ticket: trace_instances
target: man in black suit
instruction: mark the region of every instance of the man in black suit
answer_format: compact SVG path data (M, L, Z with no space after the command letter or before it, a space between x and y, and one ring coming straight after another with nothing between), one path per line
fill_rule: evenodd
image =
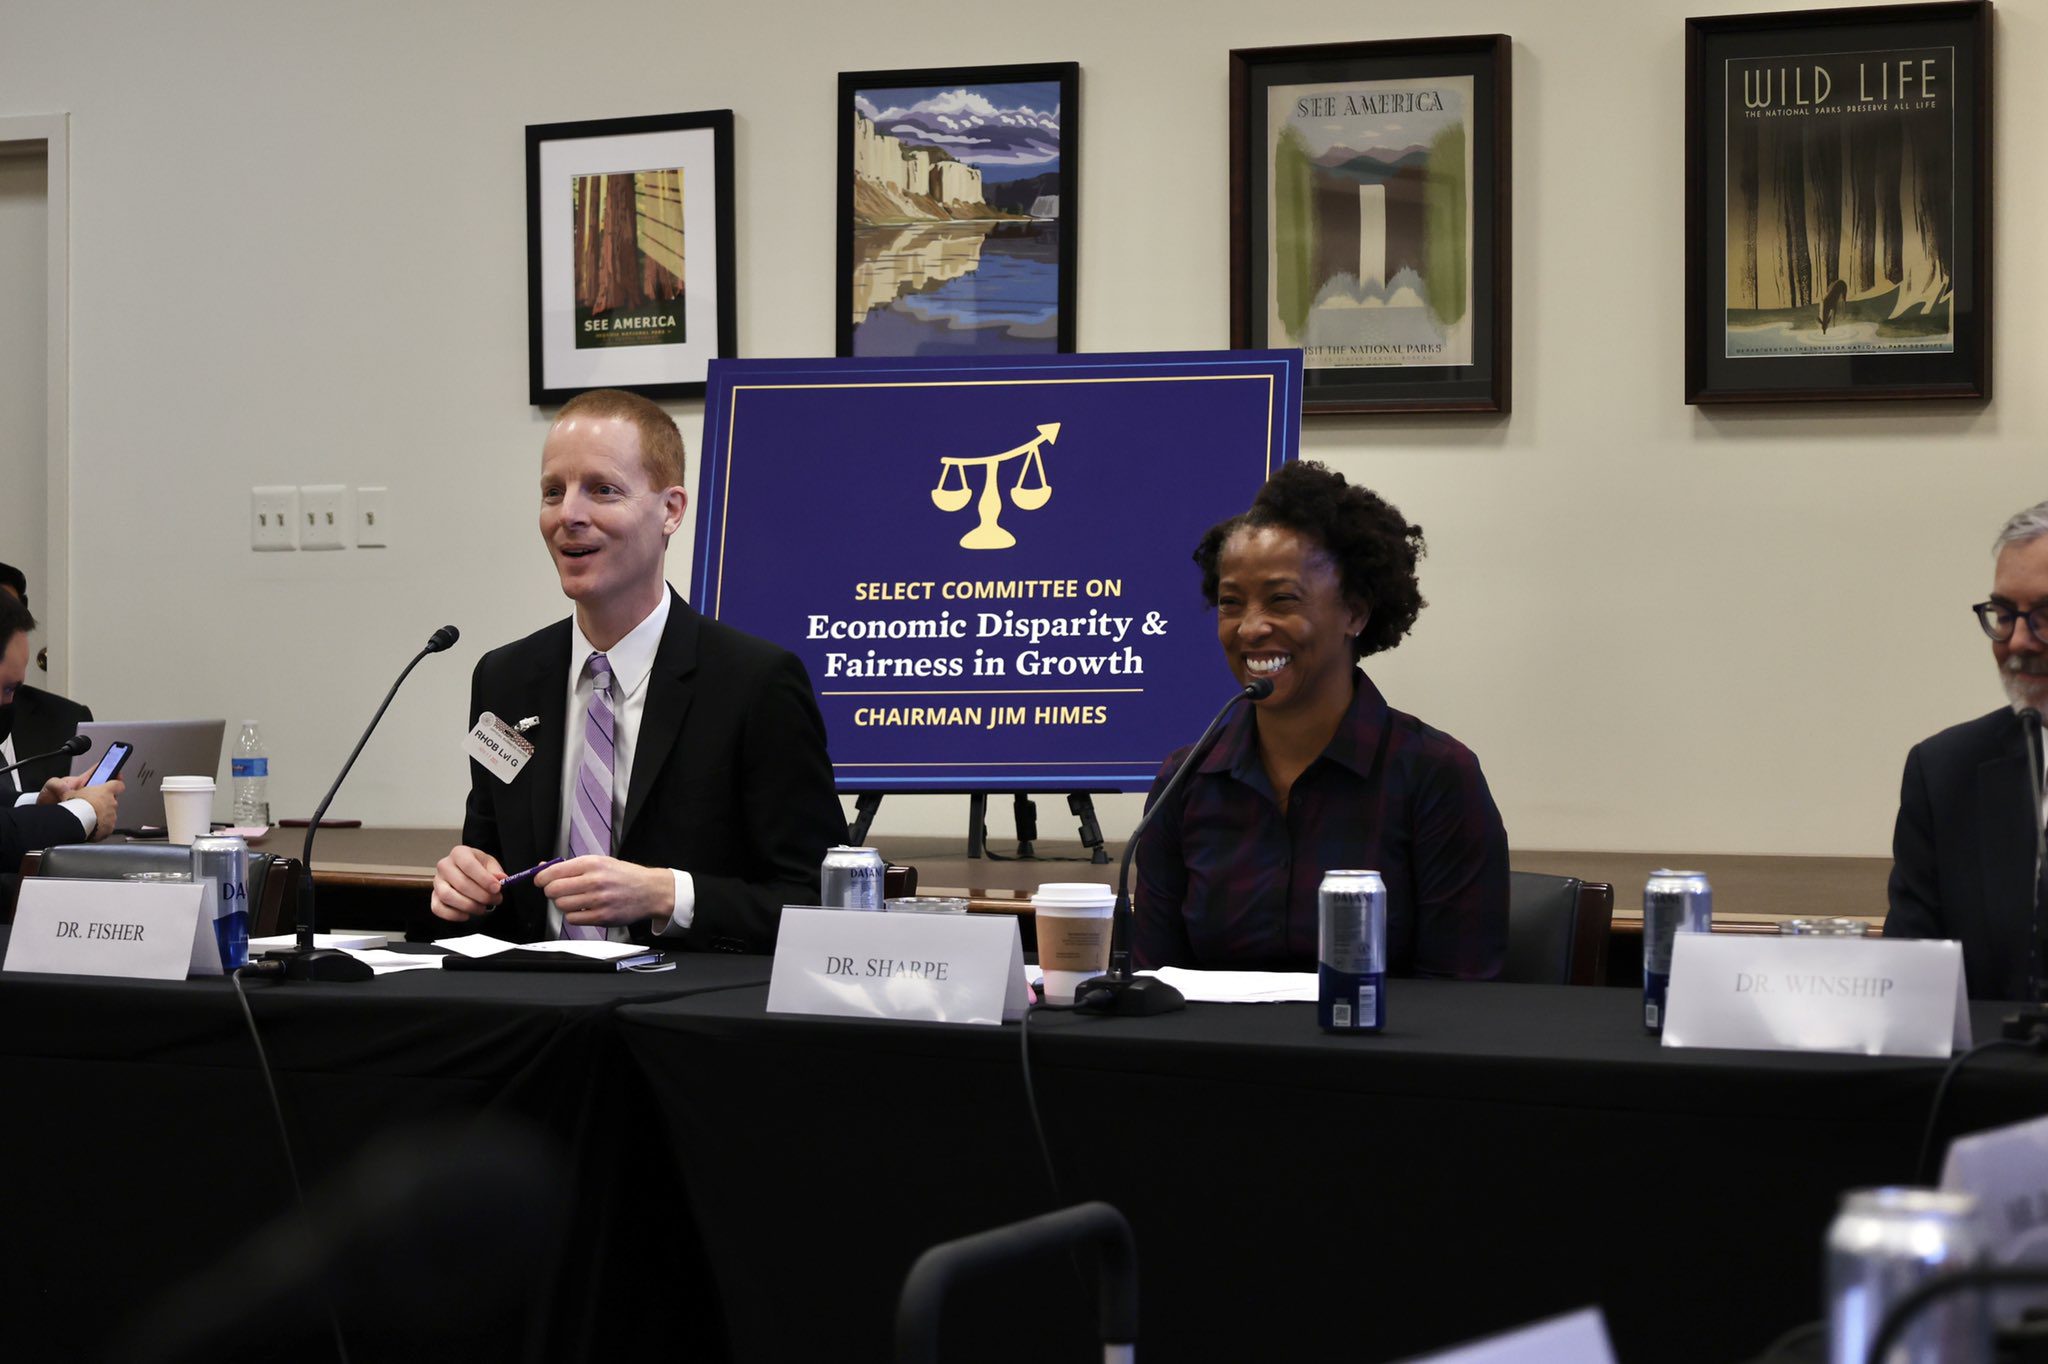
M2021 717L2023 712L2048 713L2048 501L2012 516L1995 541L1996 562L1991 597L1974 608L1991 645L2010 704L1977 719L1949 728L1916 745L1908 755L1895 831L1886 937L1959 939L1972 997L2013 1000L2036 998L2044 969L2037 908L2037 849L2042 813L2035 794L2040 777Z
M807 674L795 655L698 614L665 584L664 555L686 509L681 434L660 407L636 395L600 389L565 404L542 451L540 529L575 615L486 655L474 670L472 704L472 782L461 843L437 864L431 908L437 917L519 942L565 936L602 936L706 950L765 952L772 948L783 904L817 902L822 854L845 836L820 715ZM505 877L551 858L565 858L522 883L502 887ZM519 763L489 760L491 748L517 753L523 740L533 751Z
M65 697L25 684L28 645L26 633L36 625L28 608L28 585L24 574L12 565L0 563L0 595L19 603L28 622L18 641L10 637L5 646L10 652L6 678L14 683L12 701L0 700L0 766L8 766L19 758L54 750L77 732L78 725L93 718L90 709ZM0 778L0 795L38 790L45 782L69 774L69 759L59 758L28 765ZM20 669L12 668L12 650L20 650Z
M104 838L114 829L118 795L124 787L120 781L85 787L85 778L60 775L68 760L58 760L59 774L26 785L26 794L0 796L0 873L14 874L28 850ZM28 663L28 643L35 621L21 598L0 590L0 714L12 728L0 745L0 767L55 746L75 733L76 723L44 737L39 718L28 739L23 736L22 708L31 695L49 697L23 685ZM70 706L61 698L48 698Z

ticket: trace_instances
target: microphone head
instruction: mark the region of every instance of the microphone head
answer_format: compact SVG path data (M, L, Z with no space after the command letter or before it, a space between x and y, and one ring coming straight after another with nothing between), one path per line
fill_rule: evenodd
M1268 678L1255 678L1245 686L1243 693L1246 697L1254 701L1262 700L1270 696L1275 688L1272 680Z
M459 640L459 630L454 625L444 625L433 633L426 646L429 652L443 652Z
M92 739L88 736L80 734L75 734L61 746L61 754L74 757L84 753L92 747Z

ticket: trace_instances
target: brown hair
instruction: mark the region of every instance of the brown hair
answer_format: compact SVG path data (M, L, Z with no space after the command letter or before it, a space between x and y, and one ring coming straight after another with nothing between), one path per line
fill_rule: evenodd
M659 406L643 396L618 389L594 389L579 394L567 402L557 415L556 424L575 416L623 420L639 430L643 466L657 490L682 485L685 477L685 445L675 421Z

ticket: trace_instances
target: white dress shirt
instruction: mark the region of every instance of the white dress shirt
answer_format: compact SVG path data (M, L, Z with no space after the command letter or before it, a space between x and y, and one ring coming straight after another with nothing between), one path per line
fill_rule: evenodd
M615 716L612 806L614 841L620 834L652 667L669 617L672 599L665 586L659 606L605 653L612 672ZM594 683L586 662L595 650L572 616L568 680L568 703L560 799L561 818L553 855L568 856L569 813L584 746L585 719ZM694 880L689 872L673 868L675 909L663 936L680 936L688 930L694 918ZM560 938L564 926L563 915L550 900L547 911L550 938ZM631 941L629 928L610 925L606 935L611 941Z

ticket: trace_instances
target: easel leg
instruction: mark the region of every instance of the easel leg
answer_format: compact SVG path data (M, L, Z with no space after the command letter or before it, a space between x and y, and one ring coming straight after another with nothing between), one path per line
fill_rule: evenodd
M1091 850L1090 862L1095 865L1108 865L1111 860L1104 845L1105 840L1097 819L1092 802L1092 794L1083 792L1070 794L1068 798L1069 809L1080 821L1079 839Z
M1019 860L1035 858L1035 840L1038 835L1035 804L1026 793L1019 792L1014 795L1013 807L1018 844L1016 856Z
M877 792L868 792L857 795L855 819L848 832L848 846L864 846L866 837L885 793Z
M969 826L967 855L969 859L983 859L986 837L986 819L988 796L984 791L970 794Z

